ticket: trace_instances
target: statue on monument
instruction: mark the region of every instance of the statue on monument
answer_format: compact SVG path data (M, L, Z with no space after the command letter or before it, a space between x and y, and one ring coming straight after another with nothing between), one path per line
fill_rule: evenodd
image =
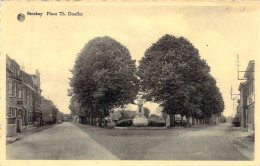
M148 119L143 115L145 114L144 110L143 105L145 101L142 99L140 98L142 97L138 97L137 103L138 107L137 106L136 116L133 121L133 124L137 126L147 126L148 124Z

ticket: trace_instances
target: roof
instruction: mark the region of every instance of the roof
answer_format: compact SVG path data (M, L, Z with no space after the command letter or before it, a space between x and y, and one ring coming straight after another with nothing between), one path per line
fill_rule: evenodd
M247 67L246 71L244 75L245 78L248 78L249 77L251 72L254 72L254 67L255 61L254 60L250 60Z
M13 64L16 65L19 69L20 67L20 65L14 60L16 59L13 59L6 54L6 60L8 60L8 58L11 62L15 63Z
M31 75L23 71L22 70L23 79L24 83L28 84L32 86L33 86L33 82L32 77Z

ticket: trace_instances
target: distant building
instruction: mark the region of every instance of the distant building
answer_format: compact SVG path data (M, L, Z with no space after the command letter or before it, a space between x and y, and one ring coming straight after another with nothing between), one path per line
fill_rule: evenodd
M57 123L58 123L62 122L64 118L64 114L63 113L58 111L57 113L56 122Z
M58 109L56 107L52 101L48 99L45 99L42 95L41 100L41 105L42 115L42 119L45 125L46 124L53 124L58 122L57 119L57 117L59 113Z
M23 71L18 63L13 59L6 55L6 104L7 128L7 136L10 136L16 133L21 133L25 127L29 127L40 124L42 116L40 106L40 102L41 102L40 98L41 94L40 83L40 74L37 69L35 74L31 75Z
M71 114L63 114L63 121L68 122L69 122L73 119L72 118Z

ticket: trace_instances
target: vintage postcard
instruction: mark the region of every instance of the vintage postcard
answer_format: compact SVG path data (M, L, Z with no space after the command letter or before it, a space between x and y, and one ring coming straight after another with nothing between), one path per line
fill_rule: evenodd
M1 135L0 144L0 166L17 165L134 165L259 165L259 106L257 101L259 80L258 58L260 54L260 6L258 1L194 1L80 1L2 1L0 19L1 33L1 95L0 128Z

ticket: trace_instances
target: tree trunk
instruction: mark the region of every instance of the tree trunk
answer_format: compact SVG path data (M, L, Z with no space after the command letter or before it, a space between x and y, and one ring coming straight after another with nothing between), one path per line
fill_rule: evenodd
M170 115L170 127L174 127L175 125L175 115L171 114Z
M183 115L181 115L181 120L179 126L182 126L183 122Z
M173 117L171 113L170 116L170 127L173 127L174 126L173 121Z
M93 126L94 125L93 118L92 116L91 118L91 126Z
M107 117L104 121L105 127L107 127L107 119L106 121Z
M103 118L101 116L99 119L99 127L102 127L102 122Z
M173 116L173 125L175 128L175 113Z

